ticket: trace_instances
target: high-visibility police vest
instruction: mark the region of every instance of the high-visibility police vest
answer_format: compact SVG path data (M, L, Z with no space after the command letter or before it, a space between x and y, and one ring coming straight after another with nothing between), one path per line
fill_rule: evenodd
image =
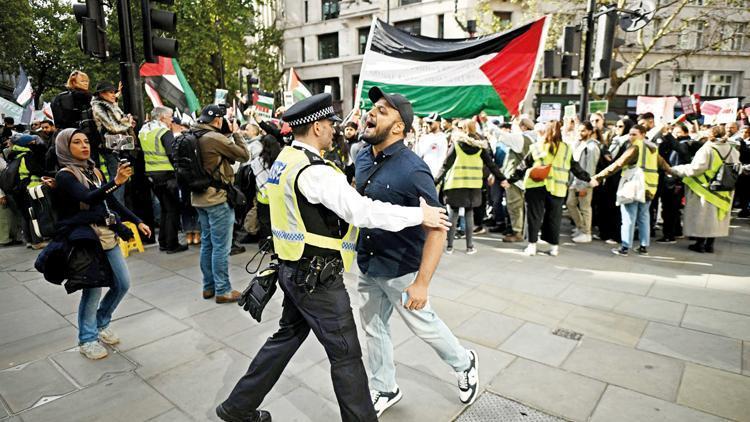
M29 183L27 187L30 188L36 187L42 183L40 177L35 175L31 174L26 164L26 160L30 151L29 148L16 145L13 145L11 149L13 151L19 152L18 159L21 159L18 171L19 181L23 181L29 178Z
M551 165L550 172L545 180L537 182L531 179L530 174L531 169L527 170L524 184L526 189L544 186L551 195L558 197L565 197L567 193L570 169L570 165L572 158L572 150L565 142L560 142L554 156L549 150L549 144L541 141L531 145L530 151L534 160L534 167L547 165Z
M140 143L144 154L145 168L146 173L165 171L174 171L174 168L170 162L167 154L161 142L162 136L169 131L167 128L159 126L147 131L142 130L139 134Z
M723 162L717 150L713 149L712 154L711 167L705 172L699 176L684 177L682 180L684 184L690 188L693 192L704 200L718 208L717 215L718 220L723 220L730 211L732 202L732 191L711 191L708 187L711 181L719 170Z
M340 252L345 270L349 270L356 255L356 242L358 234L358 229L350 224L345 235L341 238L331 237L313 233L308 231L301 214L297 193L297 179L300 172L311 165L328 165L340 173L342 172L332 163L328 161L320 161L321 164L313 163L305 152L295 148L287 146L280 153L269 172L269 177L265 187L269 202L274 249L280 259L290 261L298 261L303 255L306 245Z
M637 146L639 149L638 161L634 165L625 166L628 168L640 167L642 169L644 176L646 193L647 191L651 198L655 197L658 186L658 155L657 151L653 151L645 145L643 139L634 141L632 145Z
M256 194L256 198L257 202L263 204L267 205L269 204L269 200L264 186L264 188L258 190Z
M481 157L481 148L475 154L468 154L457 144L455 145L456 159L447 177L446 184L444 188L446 190L463 188L478 189L482 189L483 169L483 163Z

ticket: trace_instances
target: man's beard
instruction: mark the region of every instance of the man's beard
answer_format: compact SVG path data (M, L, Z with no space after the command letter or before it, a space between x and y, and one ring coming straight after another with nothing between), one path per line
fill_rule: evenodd
M390 127L381 131L377 131L376 133L371 136L367 136L365 131L362 136L362 139L367 143L374 146L380 144L386 140L391 129L392 125Z

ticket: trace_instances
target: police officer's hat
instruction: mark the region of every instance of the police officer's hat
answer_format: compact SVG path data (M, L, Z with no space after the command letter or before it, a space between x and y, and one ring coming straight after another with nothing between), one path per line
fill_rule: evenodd
M302 100L296 103L283 113L282 120L286 122L292 127L299 127L319 120L328 119L338 123L342 121L336 114L333 107L333 102L331 94L327 93L321 93Z

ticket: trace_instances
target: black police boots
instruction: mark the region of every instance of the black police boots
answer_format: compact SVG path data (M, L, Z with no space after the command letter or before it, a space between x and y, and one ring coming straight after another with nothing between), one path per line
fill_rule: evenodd
M272 421L270 413L266 411L260 410L256 410L248 415L244 416L237 416L233 415L226 411L222 404L216 407L216 413L218 417L224 421L229 422L270 422Z

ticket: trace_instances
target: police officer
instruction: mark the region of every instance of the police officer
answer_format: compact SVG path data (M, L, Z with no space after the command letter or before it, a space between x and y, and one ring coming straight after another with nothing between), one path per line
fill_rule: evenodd
M145 168L145 173L153 185L153 191L160 203L160 228L158 236L159 249L169 254L180 252L187 250L189 246L179 243L178 238L180 211L180 205L174 168L170 161L172 145L174 137L170 128L172 121L172 109L158 105L152 111L152 120L144 125L139 132L139 141L144 154Z
M318 94L296 103L284 113L283 118L292 128L295 139L291 145L284 148L273 165L266 186L269 200L274 248L280 259L279 284L284 293L283 310L277 333L267 340L229 396L216 410L218 416L225 421L271 421L270 413L257 409L311 330L325 348L331 367L331 377L343 421L377 421L371 400L348 294L344 286L342 272L349 269L354 257L358 227L377 228L393 231L422 224L428 227L447 229L449 224L444 209L427 206L422 198L419 207L401 207L362 197L347 182L345 175L332 163L321 158L321 152L333 145L334 123L340 121L333 110L331 94Z

